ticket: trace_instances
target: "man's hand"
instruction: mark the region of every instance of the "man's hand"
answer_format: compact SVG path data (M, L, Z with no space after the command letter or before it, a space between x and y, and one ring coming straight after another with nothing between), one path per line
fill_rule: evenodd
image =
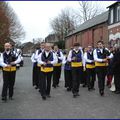
M76 57L73 57L72 60L76 60Z
M102 62L107 62L107 58L106 58L102 60L104 61Z
M6 68L11 67L11 65L7 65Z
M84 65L83 70L84 71L86 71L86 67Z
M48 61L47 64L51 64L51 61Z
M9 64L14 65L15 65L15 62L12 62Z
M45 62L41 65L46 66L46 63Z

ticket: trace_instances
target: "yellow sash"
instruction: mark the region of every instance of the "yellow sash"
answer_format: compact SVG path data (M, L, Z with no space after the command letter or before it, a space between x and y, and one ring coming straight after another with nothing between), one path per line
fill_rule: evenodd
M41 67L41 71L44 72L52 72L53 71L53 67Z
M36 65L39 67L41 67L41 65L39 64Z
M86 64L86 68L91 69L95 68L95 65L91 64Z
M95 66L98 67L107 66L107 63L95 62Z
M16 71L16 66L12 67L5 67L4 66L3 71L10 71L8 72Z
M82 62L71 62L71 67L82 67Z
M60 63L56 63L58 64L54 64L54 66L61 66L63 64Z

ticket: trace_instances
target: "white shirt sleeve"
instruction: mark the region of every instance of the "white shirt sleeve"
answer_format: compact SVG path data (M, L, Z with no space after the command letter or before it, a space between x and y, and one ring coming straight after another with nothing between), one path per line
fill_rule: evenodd
M17 64L21 62L21 59L20 54L15 62L15 64Z
M39 56L38 54L39 50L36 50L35 53L34 59L37 60Z
M114 56L112 53L107 57L110 59L112 59Z
M53 61L51 61L51 64L56 64L58 62L57 57L54 52L53 55Z
M38 64L42 64L41 65L46 63L42 61L41 57L42 53L39 54L41 55L39 55L37 60Z
M3 58L3 54L1 54L0 63L1 66L3 67L7 67L7 66L6 62L5 64Z
M71 56L72 58L72 50L70 50L68 55L67 59L70 63L72 61Z
M63 57L62 64L65 64L66 62L66 56L64 55Z
M85 62L92 63L93 61L94 60L89 60L87 57L87 52L85 52L84 55Z
M63 54L60 50L60 57L57 57L61 60L63 60Z
M96 48L93 52L93 56L95 61L100 62L104 61L103 60L103 59L98 58Z
M82 63L85 68L85 61L83 51L81 49L81 53Z
M34 64L36 62L35 58L34 60L35 54L34 52L31 57L31 60Z

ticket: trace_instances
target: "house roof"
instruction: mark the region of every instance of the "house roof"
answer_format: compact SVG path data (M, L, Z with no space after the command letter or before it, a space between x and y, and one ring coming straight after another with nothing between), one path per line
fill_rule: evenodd
M108 6L107 8L114 6L116 4L120 3L120 2L114 2L114 3Z
M79 26L79 28L69 33L66 37L68 37L72 35L87 29L102 23L107 22L108 18L108 11L107 11L103 13L99 15L98 15L95 17L89 20L88 20Z

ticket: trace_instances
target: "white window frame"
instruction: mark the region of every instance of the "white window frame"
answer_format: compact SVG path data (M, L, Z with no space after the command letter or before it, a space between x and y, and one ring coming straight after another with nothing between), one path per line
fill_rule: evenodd
M114 10L112 8L110 11L110 23L111 25L114 21L114 16L113 13L114 15Z

